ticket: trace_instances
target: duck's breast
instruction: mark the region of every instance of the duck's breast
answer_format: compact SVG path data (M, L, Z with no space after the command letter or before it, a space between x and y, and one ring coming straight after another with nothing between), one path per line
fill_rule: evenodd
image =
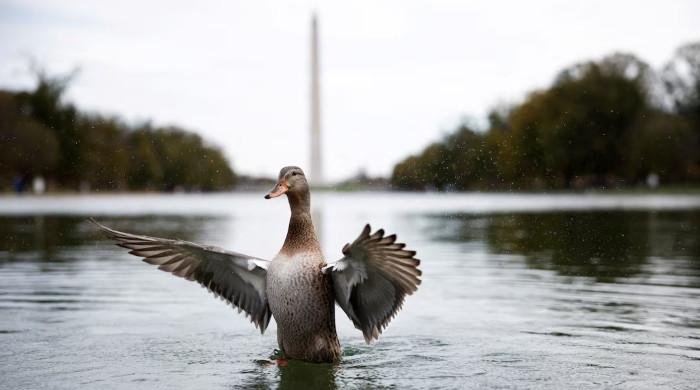
M280 255L272 261L267 273L267 292L269 305L278 327L278 332L285 345L285 349L288 353L292 343L300 346L313 341L315 336L331 332L335 334L333 306L332 286L328 277L321 272L321 268L324 264L322 255L315 253L304 253L291 256Z

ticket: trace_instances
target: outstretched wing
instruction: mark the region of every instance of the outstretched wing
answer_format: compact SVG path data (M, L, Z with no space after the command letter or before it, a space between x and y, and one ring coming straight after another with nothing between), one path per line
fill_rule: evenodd
M414 258L416 252L404 250L405 244L396 242L396 235L385 236L382 228L370 236L371 227L367 224L357 239L351 244L346 244L342 251L345 256L336 262L323 267L323 272L332 272L332 276L336 301L354 323L355 327L362 331L366 342L376 339L402 306L406 295L410 295L417 290L422 272L418 267L420 260Z
M167 239L131 234L111 229L90 219L108 237L117 241L119 246L130 249L129 253L143 258L146 263L157 265L159 269L191 281L195 281L222 299L244 311L256 327L263 333L268 325L271 317L271 313L265 292L266 282L266 272L268 261L210 246L204 246L191 242Z

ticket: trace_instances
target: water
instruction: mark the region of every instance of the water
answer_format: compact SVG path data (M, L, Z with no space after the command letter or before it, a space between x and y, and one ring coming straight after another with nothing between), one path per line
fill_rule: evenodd
M274 322L262 336L246 319L196 285L157 270L104 240L84 218L90 215L117 229L209 243L270 259L284 240L288 212L285 200L263 200L263 194L5 197L0 202L0 388L240 388L384 388L593 388L612 386L627 388L696 388L700 378L700 196L498 195L342 194L324 193L313 197L314 215L328 259L339 259L341 245L354 239L366 222L398 234L422 258L423 284L376 343L368 346L341 311L336 321L345 356L339 365L318 365L293 362L283 368L267 362L276 347Z

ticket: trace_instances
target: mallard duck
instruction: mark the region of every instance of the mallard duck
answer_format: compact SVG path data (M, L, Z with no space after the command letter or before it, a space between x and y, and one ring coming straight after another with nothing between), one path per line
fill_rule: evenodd
M420 261L414 257L417 252L404 249L406 244L396 242L396 235L385 235L382 228L371 234L370 224L366 225L356 240L342 248L343 258L331 263L326 263L313 224L311 215L309 186L303 171L299 167L289 166L280 171L277 184L264 198L269 199L287 195L291 211L287 236L279 253L270 261L218 248L180 240L166 239L121 232L102 225L92 220L106 235L144 261L172 274L198 283L246 314L254 325L264 333L272 317L277 323L277 339L281 353L286 358L315 362L338 362L342 356L335 326L334 302L338 304L363 335L368 344L379 336L400 309L406 296L415 292L421 282Z

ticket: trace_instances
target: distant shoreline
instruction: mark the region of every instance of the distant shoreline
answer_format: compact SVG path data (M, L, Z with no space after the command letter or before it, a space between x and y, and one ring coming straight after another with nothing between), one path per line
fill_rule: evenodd
M484 191L480 190L470 191L431 191L382 189L367 189L359 188L353 189L325 187L312 189L313 193L372 193L411 194L462 194L505 195L509 194L532 195L616 195L700 195L700 186L667 186L654 189L646 188L632 188L565 190L561 189L551 190L527 190L505 191ZM31 197L54 196L98 196L103 195L107 196L122 195L152 195L156 196L167 195L213 195L236 194L265 194L270 188L260 188L244 188L225 191L208 191L204 192L188 191L94 191L87 192L73 191L49 191L39 194L33 193L29 191L21 193L6 191L0 192L0 197Z

